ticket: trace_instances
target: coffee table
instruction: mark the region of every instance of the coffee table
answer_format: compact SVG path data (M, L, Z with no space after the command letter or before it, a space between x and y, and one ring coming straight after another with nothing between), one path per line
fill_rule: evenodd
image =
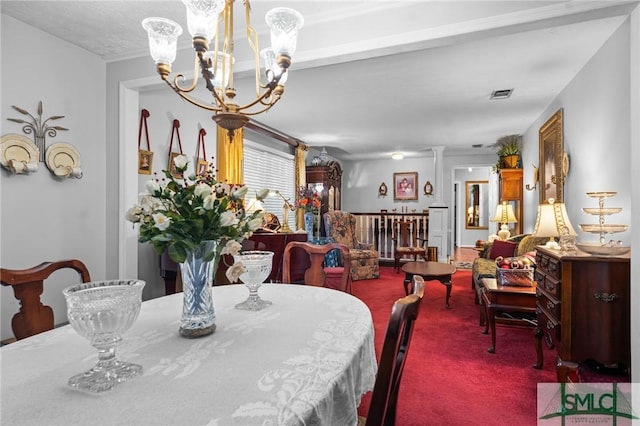
M405 294L409 295L409 286L414 275L417 275L423 277L425 281L436 280L446 286L446 300L445 305L447 309L450 309L449 300L451 292L451 275L456 272L456 268L452 265L447 263L442 263L430 261L411 261L404 264L401 269L405 272L405 278L403 283L405 291Z
M489 330L491 335L491 346L488 350L489 353L495 353L496 340L495 323L519 326L532 327L536 326L535 322L524 319L514 318L496 318L496 313L509 312L536 314L536 282L534 281L531 287L505 286L498 286L496 279L490 278L482 278L483 287L482 294L483 303L486 310L486 317L484 334L488 334Z

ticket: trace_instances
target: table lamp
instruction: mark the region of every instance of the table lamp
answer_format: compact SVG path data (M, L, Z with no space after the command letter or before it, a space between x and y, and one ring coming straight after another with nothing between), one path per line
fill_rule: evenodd
M518 223L514 213L513 206L504 201L497 206L496 212L494 218L490 220L493 222L497 222L501 224L500 229L497 234L499 240L506 240L510 237L510 233L508 225L510 223Z
M246 210L247 213L251 214L257 211L264 211L264 207L261 201L257 200L255 197L250 199L247 205Z
M535 227L532 235L535 237L549 237L549 241L545 245L546 248L559 250L560 246L553 238L563 236L563 230L566 228L568 235L577 236L576 232L570 223L564 203L554 203L554 199L550 197L547 204L543 204L539 205Z

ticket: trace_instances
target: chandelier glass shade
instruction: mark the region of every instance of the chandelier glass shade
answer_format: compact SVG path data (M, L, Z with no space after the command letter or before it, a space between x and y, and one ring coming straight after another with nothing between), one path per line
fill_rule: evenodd
M287 8L275 8L266 13L265 20L271 32L271 47L259 51L257 33L250 22L250 0L243 0L245 15L247 41L252 52L255 65L255 97L240 106L237 101L233 78L235 57L233 36L234 26L234 0L182 0L186 7L188 29L192 39L195 53L193 79L185 84L187 80L183 74L177 74L170 80L171 66L176 57L177 41L183 31L180 25L170 19L154 17L147 18L141 22L148 35L150 52L161 78L182 98L199 107L214 112L213 119L220 126L228 130L231 137L234 130L244 126L249 120L249 116L260 114L272 107L282 96L292 57L296 49L298 32L304 22L303 18L297 11ZM199 83L199 74L207 90L212 95L212 100L204 101L195 97L192 93Z

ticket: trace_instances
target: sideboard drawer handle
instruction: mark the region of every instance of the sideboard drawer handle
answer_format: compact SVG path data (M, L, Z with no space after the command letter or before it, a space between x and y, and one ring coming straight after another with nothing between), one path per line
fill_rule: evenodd
M599 300L605 303L610 303L614 301L618 297L615 292L611 294L607 293L594 293L594 297Z
M549 310L553 310L554 308L554 304L550 301L547 302L547 307Z
M549 329L550 330L554 328L554 327L553 323L549 322L546 323L547 329Z

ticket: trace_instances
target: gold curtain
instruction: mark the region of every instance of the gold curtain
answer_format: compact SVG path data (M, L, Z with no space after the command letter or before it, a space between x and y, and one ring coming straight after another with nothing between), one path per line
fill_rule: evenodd
M217 126L217 170L216 177L218 181L225 181L231 184L244 184L243 169L244 152L243 147L243 127L234 131L233 139L229 142L229 135L227 130Z
M304 144L300 144L296 147L295 154L295 171L296 189L302 187L306 187L306 163L305 161L308 150L308 146ZM298 209L296 213L296 226L297 230L304 230L304 210Z

